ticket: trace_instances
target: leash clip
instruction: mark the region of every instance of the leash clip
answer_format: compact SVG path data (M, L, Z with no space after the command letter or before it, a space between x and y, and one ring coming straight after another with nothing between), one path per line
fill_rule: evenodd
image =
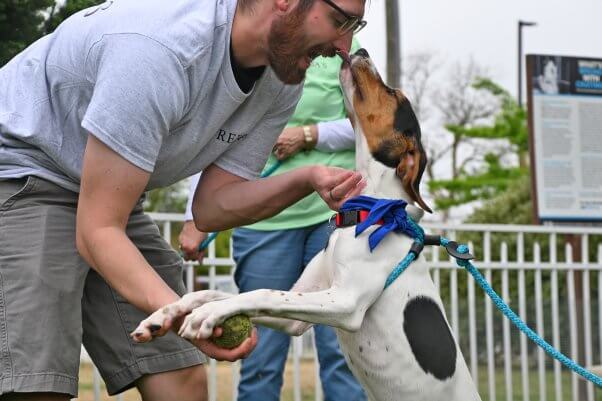
M464 253L462 253L458 250L459 244L456 242L451 240L444 246L449 255L457 259L465 260L469 260L474 259L474 256L469 253L468 251Z

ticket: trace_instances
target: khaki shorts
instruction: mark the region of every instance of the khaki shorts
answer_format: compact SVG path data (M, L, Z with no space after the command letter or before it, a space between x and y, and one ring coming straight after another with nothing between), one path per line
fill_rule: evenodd
M83 261L75 248L75 227L77 199L78 195L39 178L31 177L0 182L0 395L9 392L56 392L77 396L80 352L82 342L99 370L111 395L132 387L137 379L144 375L183 368L206 362L205 357L193 346L173 333L146 344L136 344L128 336L147 315L131 305L108 286L104 280ZM127 234L166 283L180 295L186 292L182 277L182 264L178 255L161 236L157 226L143 211L140 201L132 213L127 228Z

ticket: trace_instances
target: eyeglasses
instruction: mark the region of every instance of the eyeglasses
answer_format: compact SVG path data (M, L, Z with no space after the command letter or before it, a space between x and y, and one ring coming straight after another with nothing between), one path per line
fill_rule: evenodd
M337 29L338 33L342 36L350 32L357 33L366 26L367 22L358 16L354 16L350 15L342 9L336 4L331 0L322 0L345 17L345 21L341 23L338 23Z

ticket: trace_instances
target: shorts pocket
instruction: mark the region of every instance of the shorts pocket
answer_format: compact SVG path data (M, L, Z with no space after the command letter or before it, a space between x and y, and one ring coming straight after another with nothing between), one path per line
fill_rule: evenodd
M28 176L26 177L18 178L0 181L0 212L9 209L11 206L17 199L31 190L35 184L36 178L32 176Z

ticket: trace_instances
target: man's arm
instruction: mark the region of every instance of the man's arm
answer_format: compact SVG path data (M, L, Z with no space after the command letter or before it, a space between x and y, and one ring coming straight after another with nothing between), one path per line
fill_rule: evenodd
M77 249L89 265L97 271L114 289L135 306L149 314L165 305L176 301L180 298L159 276L127 236L125 231L130 213L146 187L150 174L127 161L92 135L89 135L84 155L76 227L76 235ZM222 349L207 341L195 343L203 352L217 359L235 360L245 356L254 348L256 336L233 350ZM164 334L171 323L159 333Z
M143 256L127 236L125 230L130 214L143 192L148 182L150 174L127 161L92 135L89 135L83 162L76 228L77 249L89 265L99 272L112 287L135 306L149 314L164 305L176 301L179 297L160 277L145 260Z
M322 166L304 167L279 175L252 181L248 181L212 164L204 171L196 191L192 207L195 224L200 231L217 231L248 224L273 216L314 191L318 193L331 209L338 210L347 199L359 195L365 186L365 182L359 173L334 167Z

